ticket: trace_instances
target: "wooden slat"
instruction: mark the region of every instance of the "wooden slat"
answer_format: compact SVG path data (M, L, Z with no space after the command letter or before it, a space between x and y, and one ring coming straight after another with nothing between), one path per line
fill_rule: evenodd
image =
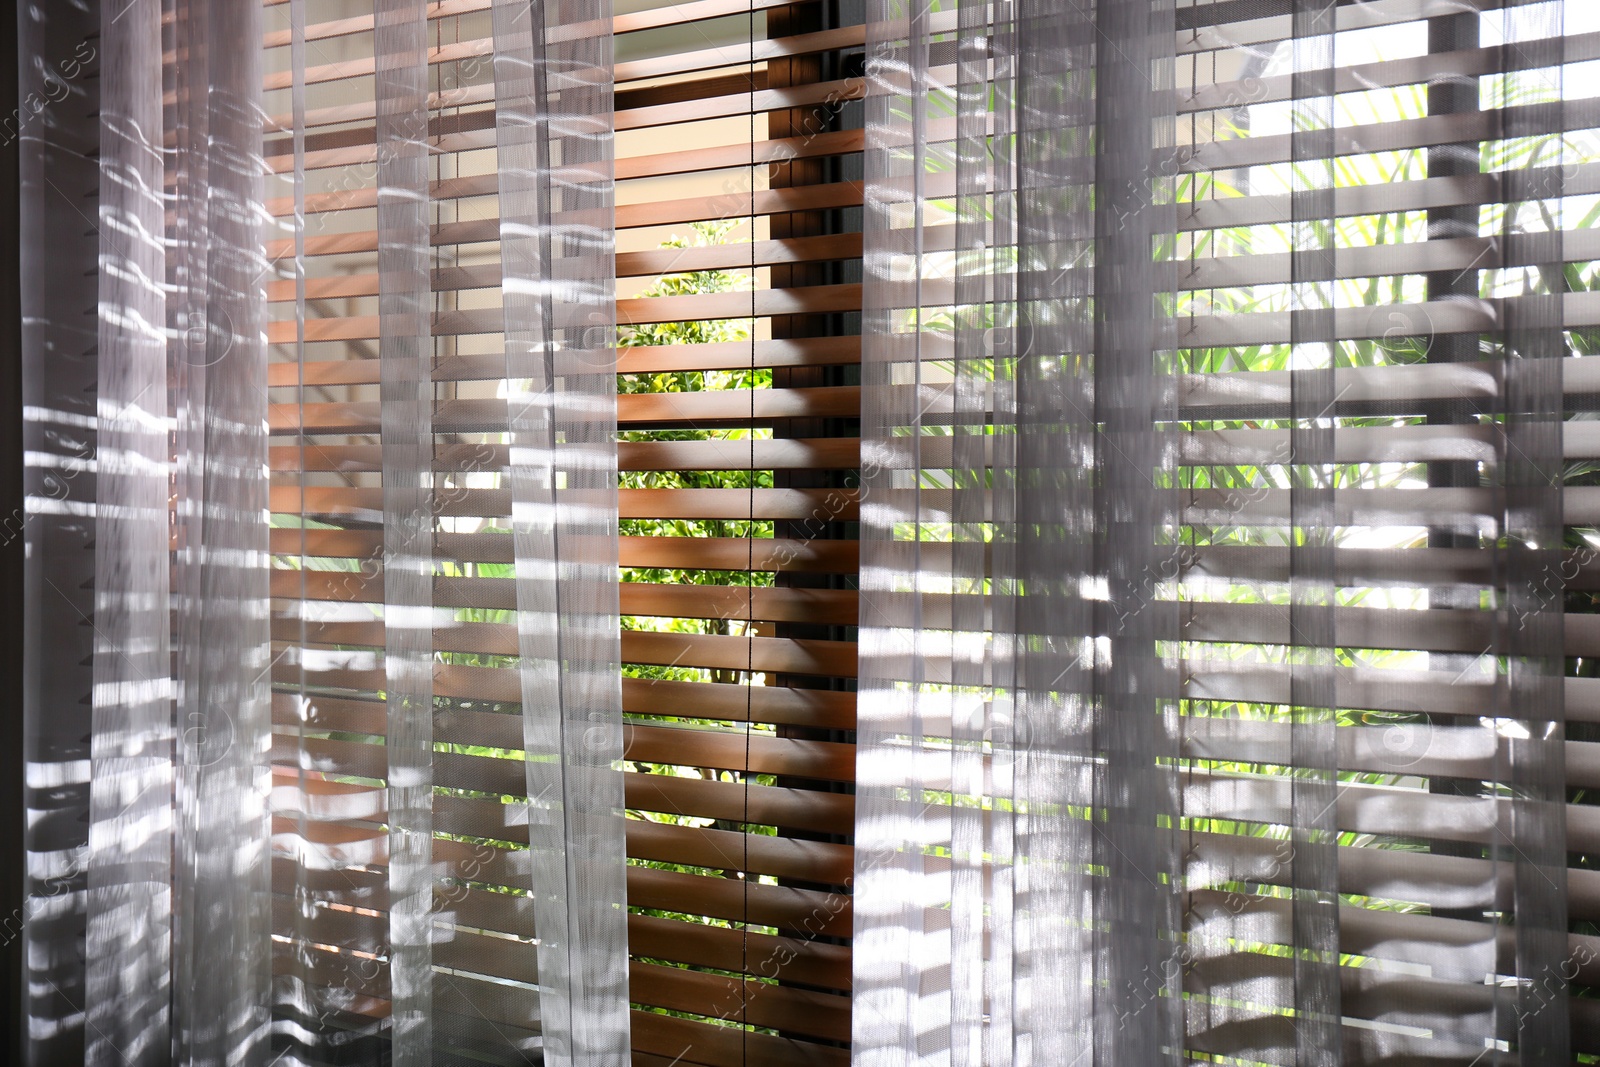
M614 173L617 181L785 162L792 160L842 155L861 152L864 146L864 130L843 130L819 133L807 136L765 140L748 143L617 158Z
M635 204L619 204L616 209L616 224L619 229L636 227L668 225L738 216L756 216L802 211L850 208L862 206L862 184L853 180L836 183L762 190L738 190L721 192L716 196L671 200L656 200Z
M623 708L628 715L668 716L832 730L851 730L855 728L854 695L850 692L768 686L623 678ZM386 731L383 705L379 700L342 696L319 696L308 708L297 704L284 692L274 697L274 722L284 726L381 735ZM510 669L451 667L437 671L436 689L455 689L466 695L513 704L521 700L518 680ZM513 715L458 711L441 714L440 726L489 747L519 750L522 744L520 719ZM292 666L279 671L283 677L296 676ZM289 629L275 622L274 631Z
M848 948L798 937L786 937L708 926L686 929L680 921L635 914L629 919L629 945L634 955L713 968L725 971L748 973L767 978L782 976L788 980L831 989L848 990L851 980Z
M840 625L853 625L856 617L856 591L723 585L661 585L639 582L622 582L620 588L622 614L686 618L829 622ZM382 603L382 573L275 569L272 573L273 596L359 603ZM515 584L510 578L451 577L434 579L434 605L441 607L477 607L504 610L516 609Z
M1342 586L1369 587L1395 586L1417 588L1454 584L1487 585L1493 583L1496 563L1491 554L1476 548L1444 548L1410 547L1387 549L1342 548L1333 550L1334 583ZM1288 582L1289 578L1288 550L1275 546L1214 546L1197 549L1187 560L1186 573L1243 581ZM1567 589L1575 591L1600 591L1600 563L1592 549L1565 549L1556 565Z
M844 130L784 139L701 147L668 153L616 157L609 174L619 181L701 171L753 166L799 158L815 158L861 152L864 143L862 130ZM308 150L297 160L302 170L313 171L335 168L372 167L378 160L379 148L357 131L326 135L324 140L341 146ZM491 113L481 112L440 123L441 133L432 139L430 150L441 155L481 151L494 147L496 135ZM278 153L265 157L269 173L287 174L296 168L296 158L280 141ZM601 170L584 171L587 181L605 176Z
M1336 396L1334 409L1385 405L1385 411L1424 413L1429 401L1450 401L1489 410L1502 392L1506 366L1497 362L1402 364L1336 368L1333 373ZM1283 418L1290 417L1291 371L1240 371L1177 375L1178 417L1195 420ZM1572 358L1559 360L1552 371L1559 371L1569 407L1582 408L1600 394L1600 361ZM1400 318L1421 324L1430 305L1389 306ZM925 334L918 340L930 362L946 357L939 338ZM1583 435L1589 428L1570 422L1563 431ZM926 397L931 406L939 395L930 391Z
M817 573L850 573L858 569L858 545L853 541L742 538L626 536L619 538L622 566L682 569L771 571L788 570ZM355 560L361 568L373 574L381 567L383 548L382 531L281 528L270 530L270 544L273 554ZM508 533L459 534L435 533L434 547L437 558L471 562L508 563L512 561L512 539Z
M718 439L698 441L624 441L618 443L618 468L623 471L698 471L843 468L859 467L859 438L826 438L822 439ZM276 446L269 450L269 469L280 472L309 472L374 473L381 471L381 445L323 445L314 447ZM435 450L435 471L443 473L506 473L509 461L509 445L456 445Z
M765 341L628 347L617 349L617 374L634 374L701 370L840 365L859 361L860 337L834 338L800 338ZM305 386L348 385L377 385L380 376L376 359L351 358L341 360L303 363L283 362L268 364L268 381L271 388L290 389ZM506 367L503 356L458 356L441 359L431 375L436 382L504 380Z
M1435 84L1442 80L1485 77L1516 70L1526 70L1545 60L1538 49L1504 48L1496 44L1480 48L1441 52L1355 64L1340 64L1332 72L1334 93L1360 92L1382 87ZM1292 99L1294 80L1289 74L1254 78L1246 85L1236 81L1214 82L1180 100L1178 113L1197 112L1235 107L1237 101L1247 100L1253 105ZM1568 64L1591 61L1600 57L1600 33L1568 33L1562 39L1562 60Z
M1332 338L1340 340L1415 338L1448 334L1486 334L1501 329L1508 316L1516 316L1532 301L1544 301L1540 295L1491 298L1472 302L1445 300L1338 308L1333 313ZM1180 351L1200 349L1238 349L1266 345L1286 345L1308 315L1323 313L1308 311L1235 314L1208 314L1176 317L1173 343ZM952 335L926 331L913 336L908 333L886 334L877 340L881 345L906 351L905 361L948 361L953 357ZM1600 326L1600 292L1583 291L1562 293L1562 321L1567 328ZM931 280L921 284L927 304L938 305L948 295L952 303L954 294L951 283ZM892 306L912 307L912 290L908 287L893 295Z
M790 289L620 299L616 304L618 325L623 328L635 324L754 317L860 310L861 287L857 282ZM302 324L292 321L270 321L266 333L270 344L290 345L302 339L308 342L341 341L377 341L380 325L376 314L312 319ZM499 307L435 313L431 332L435 337L499 334L504 328Z
M857 207L862 205L862 184L854 181L775 189L722 191L714 196L617 204L614 217L619 230L727 218L735 215L752 216L793 211ZM436 201L492 196L497 192L497 175L488 174L438 180L429 185L430 199ZM372 186L306 196L306 215L375 207L377 190ZM293 198L279 198L266 201L269 212L276 217L291 217L295 210ZM280 299L269 290L269 299Z
M612 128L618 132L810 106L821 120L845 102L865 98L865 82L861 79L846 79L801 86L763 89L759 75L743 74L698 79L698 83L675 82L671 85L625 90L617 94ZM308 132L300 151L308 153L337 145L371 144L376 141L375 104L368 100L307 111L303 128L308 131L337 126L345 128L320 134ZM460 86L430 95L429 110L448 114L430 116L429 136L435 139L461 127L463 119L485 129L495 125L493 85ZM263 147L266 158L291 156L295 150L292 136L268 141ZM267 133L293 133L290 115L279 115L267 120Z
M618 131L705 120L718 117L733 117L784 109L810 107L822 117L846 101L865 99L865 79L853 78L795 86L761 89L753 86L731 95L703 96L690 100L645 104L645 95L625 92L620 94L614 123Z
M865 41L864 27L858 25L741 45L729 45L617 63L612 70L616 84L718 68L764 62L768 60L862 46ZM302 75L303 85L315 85L373 77L376 63L369 55L336 63L307 66ZM433 65L485 58L492 54L493 42L489 39L471 39L429 47L426 62ZM291 71L267 73L262 86L268 92L292 87ZM949 12L942 21L954 24Z
M1362 710L1393 711L1472 719L1494 698L1476 682L1469 684L1453 673L1440 678L1427 672L1347 670L1336 670L1342 707ZM1211 662L1202 655L1195 658L1192 674L1183 683L1184 696L1191 700L1229 703L1237 701L1288 705L1287 684L1270 670L1243 668L1233 664ZM1577 723L1600 723L1600 679L1566 678L1564 687L1567 721Z
M625 781L625 803L631 809L688 817L729 820L742 824L770 825L831 833L848 833L853 798L836 793L651 773L630 775ZM273 735L274 761L316 772L381 780L388 772L381 732L370 743L305 736L297 732ZM522 760L447 752L435 752L435 785L515 797L527 794ZM681 749L660 741L662 732L693 733L697 731L632 726L625 761L695 768L702 764L671 764L663 757L683 754ZM753 773L784 773L769 768L786 766L790 758L784 754L792 739L768 737L764 748L745 759L726 750L717 762L742 764L719 769ZM349 841L371 842L364 855L382 855L388 836L380 825L345 828L325 823L318 831L327 834L344 833ZM483 744L485 739L464 733L450 743L464 745ZM483 880L512 879L517 873L507 868L492 878L487 868ZM483 719L470 713L458 713L445 724ZM514 852L493 858L500 863L523 862ZM492 716L510 720L520 739L520 719L510 715ZM381 681L381 672L369 672L374 681ZM795 756L798 765L808 757ZM691 908L697 914L715 914Z
M648 820L630 820L627 826L628 854L634 858L671 862L710 869L739 870L822 884L847 885L853 874L853 849L847 845L747 834L741 832L661 823Z
M1537 266L1519 243L1508 248L1497 238L1433 239L1340 249L1326 277L1338 279L1376 278L1444 271L1489 271L1508 266ZM1289 253L1258 253L1249 255L1198 257L1163 265L1164 280L1178 289L1215 289L1289 283L1291 270ZM1591 231L1570 231L1563 236L1563 261L1585 263L1600 258L1600 236Z
M729 342L722 343L627 347L618 350L617 373L640 373L705 369L736 369L746 367L780 367L845 365L860 362L860 336L840 337L792 338L747 343Z
M634 859L673 862L714 871L741 871L827 885L847 886L853 872L853 851L850 846L669 823L636 817L626 823L627 855ZM528 835L523 812L499 798L440 796L434 798L435 827L441 833L506 842L519 848ZM369 789L369 794L381 802L386 793L380 789ZM380 805L374 819L384 821L387 811ZM518 911L531 913L531 905Z
M1179 13L1178 52L1184 54L1220 49L1233 50L1240 46L1292 39L1295 32L1295 20L1289 3L1238 3L1217 1L1212 3L1187 7ZM1333 27L1339 31L1380 28L1456 12L1456 8L1436 0L1368 0L1364 3L1335 6ZM1504 0L1478 0L1475 10L1486 12L1502 8Z
M810 639L695 635L625 630L622 636L622 659L624 663L654 665L698 667L721 670L745 670L845 678L855 678L857 665L857 647L854 642L830 641Z
M672 765L705 767L740 772L776 774L796 778L846 782L854 779L854 749L852 745L772 736L748 731L733 732L698 729L630 725L624 727L625 759ZM827 872L819 866L806 881L844 881L822 876ZM801 877L798 873L790 872L789 877Z
M745 520L790 519L817 523L854 521L859 513L857 490L765 489L623 489L618 492L620 518ZM381 489L327 488L313 487L302 490L294 485L273 486L270 496L272 512L348 522L381 523L383 516ZM511 490L460 488L436 495L433 514L443 517L493 518L511 515Z
M859 232L677 249L669 248L646 252L617 253L616 260L617 277L650 276L683 272L758 267L793 263L860 259L862 246Z
M783 240L622 253L615 256L616 274L619 278L828 260L857 259L861 256L861 235L856 233ZM379 238L374 230L306 237L303 252L308 257L377 252ZM435 225L430 232L430 243L435 246L498 241L500 234L498 218ZM324 299L339 296L369 295L348 284L340 290L325 285L314 288L307 282L307 298ZM297 254L296 239L286 238L266 243L267 259L277 260ZM486 279L481 275L469 275L474 287ZM450 276L441 271L437 280L448 280ZM356 279L337 279L349 283ZM281 298L284 292L271 294Z
M699 74L618 86L614 96L614 105L618 113L663 105L713 99L725 96L760 92L767 88L766 68L762 66L753 68L736 66Z
M375 24L375 15L362 15L353 17L309 23L304 27L303 38L306 42L331 40L346 36L372 32ZM429 21L441 20L490 10L492 0L434 0L425 5L424 16ZM291 30L268 31L263 36L263 49L271 49L289 46L292 42ZM266 0L264 6L270 7L285 0Z
M849 417L859 411L859 386L838 386L801 389L722 390L684 393L626 394L617 397L617 419L621 425L708 427L723 423L745 423L782 418ZM268 406L271 433L374 434L379 431L379 405L376 400L338 403L276 404ZM505 401L471 399L438 402L434 408L435 433L505 432Z
M694 0L690 2L612 16L612 33L621 34L688 24L787 5L798 0ZM374 27L374 16L363 15L306 25L304 40L309 41L333 40L340 37L371 32ZM491 10L490 0L436 0L426 5L425 16L430 22ZM291 42L290 31L267 32L263 38L265 49L289 46ZM287 0L266 0L267 7Z
M783 1031L788 1034L810 1036L835 1041L848 1041L850 1034L850 1009L848 997L747 980L737 980L636 961L630 968L629 995L634 1001Z
M354 188L341 188L328 192L307 194L304 210L308 215L329 212L347 211L375 207L377 203L377 187L367 182ZM437 180L429 183L429 199L440 201L494 195L498 186L497 174L473 174ZM267 208L275 216L281 217L294 214L294 202L291 196L266 201Z
M373 77L376 71L374 59L370 56L358 56L342 62L306 66L301 75L301 83L308 86ZM482 57L490 54L491 42L481 39L453 42L427 49L426 61L430 66ZM262 90L269 92L292 88L295 72L288 70L269 72L263 79Z
M752 933L752 945L728 945L728 933L744 942L744 935L716 926L687 925L636 914L629 921L629 935L645 941L643 955L676 958L763 977L783 976L848 989L848 956L842 969L835 945L809 944L801 939ZM527 941L534 933L531 903L526 896L509 897L463 886L441 886L435 890L435 921L452 925L450 938L435 956L435 963L468 973L485 974L528 984L538 981L536 946ZM344 945L380 945L387 937L387 894L380 880L366 911L320 909L308 918L298 914L291 894L277 893L272 900L275 925L303 944ZM363 955L371 964L360 968L311 968L309 977L327 979L367 979L346 987L382 997L387 994L387 971L381 958ZM805 894L795 928L800 934L837 909L837 900L824 894ZM664 882L634 868L628 877L654 899L678 897L700 886ZM848 1011L848 1000L815 992L799 1001L814 1008ZM833 1039L837 1021L812 1029L790 1019L786 1028ZM710 897L720 909L734 912L721 886L710 880ZM794 903L756 904L770 918L783 906L787 917L795 917ZM516 940L484 936L471 928L481 925L519 935ZM654 982L650 992L633 1000L661 1004L662 982ZM792 997L772 997L764 1011L798 1003ZM684 1010L710 1014L710 997ZM670 942L661 942L662 926L675 928ZM629 830L656 826L632 820Z
M688 682L623 678L623 709L630 715L682 716L687 714L697 718L724 719L735 722L751 721L832 730L853 730L855 726L855 696L852 692L767 686L751 686L722 683Z
M627 727L626 744L631 758L645 762L687 766L714 766L731 771L788 774L821 780L839 780L848 758L830 743L776 736L767 731L704 727L663 727L636 723ZM846 706L806 699L810 694L841 695L837 692L697 682L651 683L628 679L648 686L649 710L670 716L847 729L853 724ZM280 706L275 713L281 725L337 731L344 734L368 733L379 739L384 732L382 706L377 697L384 683L376 656L342 655L319 666L298 667L292 660L274 667L274 680L324 690L341 690L358 696L316 696L309 707ZM524 748L521 720L515 708L523 696L518 675L511 668L486 668L444 664L433 671L433 693L440 698L470 701L474 707L501 706L500 712L457 710L438 714L440 734L455 743L515 752ZM333 761L323 769L353 774L358 766L382 774L381 754L363 748L334 750L318 743L317 750ZM504 792L516 795L521 789L515 766L471 765ZM683 693L684 686L713 686L742 692L700 694L721 699L723 708L708 699L704 708L696 702L696 692ZM627 694L624 706L630 710L640 703L638 692Z
M760 290L753 293L710 294L651 298L630 298L617 300L617 317L620 325L672 322L707 319L774 316L853 311L861 310L861 287L858 282L775 290Z
M678 1064L702 1067L742 1067L753 1062L768 1067L848 1067L850 1058L848 1050L659 1014L635 1011L630 1022L635 1050Z
M615 64L614 80L620 86L630 81L658 78L704 70L861 47L865 45L865 26L854 25L785 37L756 40L746 45L729 45ZM950 29L954 28L954 12L935 12L932 20Z
M789 829L847 836L853 832L854 797L837 793L739 784L657 774L631 774L624 779L625 802L630 809L702 818L721 819L743 824L771 825ZM830 926L823 933L838 933Z
M758 214L815 208L860 206L861 186L857 181L782 189L723 193L715 196L617 206L617 225L622 228L720 218L742 213ZM1333 214L1337 217L1496 202L1502 193L1496 174L1413 180L1376 185L1343 187L1333 190ZM1185 232L1235 226L1283 224L1292 216L1288 194L1255 194L1247 196L1212 198L1178 204L1178 227ZM367 187L307 196L307 214L330 210L366 208L376 205L376 189ZM492 195L497 188L494 174L440 180L429 187L433 200ZM1570 195L1600 192L1600 163L1579 163L1563 171L1563 188ZM956 191L952 175L927 175L926 196L951 196ZM291 198L268 200L268 210L278 217L291 215L295 209Z
M485 134L492 136L496 125L496 114L492 107L467 108L474 99L484 102L487 87L476 87L437 100L440 105L449 105L449 113L430 117L427 138L440 154L467 150L486 143ZM376 160L376 125L341 125L337 127L306 133L299 146L302 167L309 171ZM264 142L263 155L270 169L280 171L293 168L296 146L292 136ZM461 139L456 135L472 135Z
M1495 892L1503 892L1512 875L1502 867L1497 870L1494 860L1347 845L1338 847L1339 892L1393 900L1407 899L1421 885L1440 896L1416 902L1446 908L1446 897L1471 899L1475 893L1486 910L1494 910ZM1280 884L1290 876L1274 860L1276 844L1272 839L1194 830L1190 837L1192 866L1210 868L1205 885L1231 881ZM1600 871L1567 870L1567 888L1575 915L1600 915Z
M622 584L622 611L626 614L687 618L755 619L852 625L856 623L856 591L800 588L742 588L735 586L654 585L634 582Z

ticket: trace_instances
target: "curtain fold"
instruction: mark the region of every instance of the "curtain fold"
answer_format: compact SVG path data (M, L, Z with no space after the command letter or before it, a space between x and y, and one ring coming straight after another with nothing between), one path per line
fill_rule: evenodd
M353 35L308 34L306 5L138 0L92 6L92 19L36 10L24 36L25 67L56 70L62 87L23 151L35 219L21 257L44 283L26 288L29 470L26 717L35 826L29 860L30 1058L40 1064L482 1063L623 1064L629 1057L618 612L610 13L586 5L494 3L494 54L441 73L435 51L450 14L419 0L376 0ZM374 234L365 271L339 275L350 300L371 300L374 343L329 350L326 250L363 211ZM460 350L432 329L469 287L499 298L505 369L479 384L450 369ZM357 384L341 399L373 418L344 438L308 426L329 388L310 384L309 360L335 360ZM456 218L463 180L483 195L499 230L465 252L442 252L435 228ZM464 106L488 118L490 156L453 156L448 130ZM329 114L366 134L367 154L327 155ZM338 559L311 538L376 536L365 559ZM441 405L479 404L472 430L434 425ZM371 77L327 90L330 51ZM318 509L331 480L364 503L352 511ZM505 536L503 586L499 551L472 548L485 535ZM501 763L524 780L501 786Z
M390 1034L396 1067L431 1064L435 1038L433 1023L436 866L434 856L433 695L434 630L450 624L433 609L433 366L435 354L431 332L433 251L430 238L428 117L429 113L428 26L425 7L407 0L382 0L375 4L373 37L378 245L381 475L383 515L383 618L386 719L389 932Z
M168 255L175 460L174 471L175 751L172 1021L174 1054L179 1061L200 1064L268 1061L271 950L269 840L271 643L269 627L266 358L264 280L268 267L262 241L262 129L260 52L238 46L261 38L260 9L252 5L195 2L174 7L171 45L182 59L173 71L173 224ZM163 76L163 66L153 56L141 55L146 80Z
M545 1064L622 1067L631 1061L628 1003L628 952L623 819L620 624L619 620L612 42L609 4L555 0L533 5L498 0L493 4L494 66L512 525L529 833L542 995L540 1006Z
M1171 144L1172 7L1145 4L958 6L954 22L887 3L870 11L863 420L862 691L858 740L856 1061L869 1064L1155 1062L1176 1044L1176 859L1176 688L1167 585L1175 574L1174 485L1155 480L1173 448L1150 429L1171 418L1170 309L1156 272L1172 246L1172 180L1149 174L1150 147Z
M99 196L101 241L98 354L94 692L92 707L86 939L90 947L85 986L87 1063L156 1063L170 1047L171 941L173 894L173 721L169 622L168 409L165 269L161 89L140 58L161 51L160 5L140 3L101 27L102 155Z
M1564 1063L1592 1047L1593 915L1586 845L1589 713L1572 728L1563 705L1588 693L1587 599L1571 582L1594 544L1576 427L1590 405L1573 387L1589 320L1570 294L1592 288L1594 265L1573 243L1594 203L1573 184L1600 147L1573 100L1572 43L1592 18L1559 1L1405 7L1299 0L1255 5L1107 0L1062 6L1013 0L936 5L868 3L862 434L862 544L853 1061L860 1064L1147 1064L1209 1058L1271 1063Z

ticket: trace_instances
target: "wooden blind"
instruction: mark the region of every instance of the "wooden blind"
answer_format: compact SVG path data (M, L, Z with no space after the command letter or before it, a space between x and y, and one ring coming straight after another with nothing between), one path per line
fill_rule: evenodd
M702 0L615 15L621 540L629 923L636 1064L847 1063L856 595L854 591L859 337L859 56L864 32L832 3ZM385 915L383 572L373 21L370 3L317 4L297 46L288 3L267 0L269 210L282 227L268 249L279 269L270 281L276 832L308 858L274 865L275 928L285 1004L310 973L316 1025L346 1028L355 1042L379 1041L388 1006ZM490 25L485 0L430 4L430 219L433 247L433 598L457 623L434 634L434 854L447 870L437 894L456 928L435 946L437 1039L471 1055L484 1025L518 1036L537 1015L534 935L518 802L524 790L516 676L504 414Z
M1572 1051L1582 1063L1600 1053L1600 938L1600 810L1593 805L1600 751L1595 584L1595 372L1596 275L1597 109L1581 72L1600 44L1593 32L1500 39L1494 0L1455 7L1384 0L1336 7L1333 69L1303 79L1282 62L1301 28L1291 4L1200 3L1178 11L1179 146L1169 161L1180 185L1177 337L1187 363L1179 399L1186 575L1197 591L1183 607L1186 838L1192 881L1185 901L1190 930L1253 917L1261 943L1290 945L1291 868L1265 828L1288 801L1289 727L1274 709L1291 703L1290 672L1266 650L1285 639L1286 604L1256 594L1293 581L1287 543L1257 536L1291 521L1291 435L1309 424L1332 426L1328 494L1342 539L1332 559L1331 678L1335 689L1338 940L1346 1062L1389 1062L1387 1040L1415 1040L1413 1056L1484 1057L1448 1047L1449 1024L1412 1034L1390 1020L1432 1002L1457 1015L1498 1010L1484 972L1517 973L1518 932L1503 919L1514 890L1510 858L1531 845L1529 826L1483 820L1483 798L1546 789L1547 781L1504 786L1509 726L1478 748L1461 741L1496 714L1540 716L1553 709L1523 707L1496 660L1535 610L1564 615L1565 740L1548 774L1565 774L1563 842L1542 881L1564 878L1569 923L1560 981L1571 982ZM1504 466L1527 461L1516 426L1560 419L1551 486L1562 485L1560 582L1510 574L1490 532L1527 521L1500 509ZM1333 396L1321 413L1298 408L1289 346L1313 318L1288 296L1307 269L1285 233L1328 215L1326 275ZM1516 408L1528 308L1553 297L1559 399L1528 414ZM1289 967L1244 943L1186 954L1185 991L1198 997L1230 965L1266 978ZM1310 91L1325 96L1331 121L1309 154L1296 132L1250 129L1249 114L1270 115ZM1240 1032L1200 1024L1188 1035L1193 1057L1239 1048ZM1291 159L1319 189L1290 194L1274 176ZM1534 991L1515 1010L1538 1012L1552 995Z

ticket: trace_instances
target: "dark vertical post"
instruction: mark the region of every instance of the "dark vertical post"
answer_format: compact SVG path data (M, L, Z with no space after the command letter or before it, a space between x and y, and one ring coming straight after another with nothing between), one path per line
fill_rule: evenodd
M18 4L14 45L5 51L15 64L0 122L9 196L4 199L14 276L3 288L8 303L4 414L7 488L0 538L6 581L19 580L5 611L15 631L5 653L16 670L3 714L6 720L7 805L21 789L22 822L7 810L2 820L21 840L4 858L8 894L0 903L6 928L6 979L20 981L22 1057L5 1060L35 1067L84 1064L85 951L89 780L94 638L95 476L98 351L100 3ZM19 977L11 968L13 950L25 969Z
M826 0L822 3L770 8L766 16L766 38L775 39L860 23L865 13L857 0ZM767 112L766 138L807 138L860 123L859 107L847 115L845 105L827 103ZM768 61L765 74L767 89L801 86L845 78L854 67L851 58L832 51ZM791 159L769 166L767 186L771 189L811 186L861 178L859 157ZM860 229L859 212L812 210L770 214L769 237L774 240L844 233ZM860 280L859 260L772 265L769 282L773 289L833 284ZM855 526L825 503L804 520L775 520L774 537L800 540L855 540ZM859 334L859 316L812 313L772 317L771 336L775 339ZM858 384L860 371L856 365L775 367L771 374L774 389L813 388ZM815 418L775 419L772 429L773 438L822 438L860 436L857 419ZM772 485L779 488L842 489L848 484L846 470L774 470ZM853 640L856 628L817 623L773 622L774 637L837 641ZM790 572L774 574L775 587L835 589L854 587L856 575ZM779 673L774 684L791 689L852 689L851 679ZM778 726L779 737L836 742L851 742L854 736L844 731ZM777 786L828 792L853 792L852 786L779 775ZM782 827L779 836L849 844L846 836ZM785 929L781 934L801 940L848 946L850 939ZM779 883L826 893L840 892L844 887L784 878Z
M1102 4L1096 9L1094 78L1093 311L1094 514L1095 573L1106 581L1106 598L1096 603L1095 639L1105 639L1108 656L1096 657L1097 707L1095 717L1094 862L1103 874L1089 879L1094 896L1096 1004L1092 1023L1098 1061L1122 1064L1174 1063L1183 1044L1172 953L1181 924L1178 897L1159 872L1176 870L1176 798L1170 790L1177 680L1159 645L1177 615L1157 590L1174 571L1163 530L1171 517L1159 479L1171 468L1155 429L1166 415L1159 361L1166 338L1157 315L1161 284L1152 252L1165 236L1163 175L1151 168L1151 146L1169 144L1162 56L1175 38L1172 4ZM1042 235L1046 247L1071 240L1060 228Z
M1479 13L1469 12L1432 18L1428 23L1428 54L1439 55L1479 47ZM1429 83L1426 108L1430 117L1479 111L1479 80L1474 76L1452 76ZM1473 203L1436 205L1427 211L1427 239L1433 242L1479 236L1479 204ZM1429 145L1426 156L1428 179L1474 177L1480 170L1478 141ZM1479 360L1479 335L1471 333L1432 334L1429 323L1419 323L1429 363L1458 363ZM1429 302L1479 297L1479 271L1467 269L1431 272L1424 277ZM1442 461L1426 465L1429 488L1467 488L1480 484L1476 462ZM1436 609L1478 610L1478 589L1457 585L1429 589L1429 604ZM1428 549L1481 549L1479 533L1435 526L1428 531ZM1475 421L1475 413L1462 401L1429 404L1425 416L1427 425L1457 425ZM1484 782L1436 775L1428 780L1430 794L1477 797L1483 793ZM1451 678L1470 672L1476 657L1471 651L1458 654L1431 653L1432 668ZM1484 850L1480 845L1435 841L1431 850L1438 854L1480 857ZM1435 909L1435 914L1451 918L1482 920L1483 907L1454 910ZM1428 720L1434 730L1452 728L1455 716L1430 715Z

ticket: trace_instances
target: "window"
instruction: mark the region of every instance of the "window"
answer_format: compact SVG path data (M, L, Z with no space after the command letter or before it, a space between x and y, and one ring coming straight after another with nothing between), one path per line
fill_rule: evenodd
M1600 679L1595 628L1600 292L1600 15L1574 0L981 0L618 0L115 0L21 10L4 173L15 176L17 380L0 379L16 513L0 539L19 690L1 886L20 902L1 946L8 1062L917 1067L1163 1063L1600 1063Z

